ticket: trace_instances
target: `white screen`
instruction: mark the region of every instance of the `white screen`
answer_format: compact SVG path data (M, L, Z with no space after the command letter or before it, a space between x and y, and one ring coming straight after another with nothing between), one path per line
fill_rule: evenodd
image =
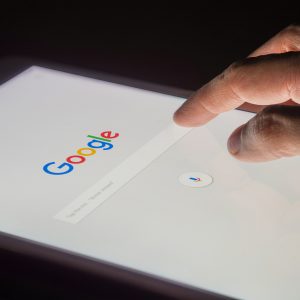
M267 163L251 164L235 161L226 151L226 139L235 128L253 116L247 112L233 111L223 114L205 126L190 130L172 124L172 114L184 99L82 77L33 66L0 87L0 134L2 142L0 160L0 179L2 183L0 191L0 230L12 234L180 282L230 296L245 299L300 299L300 209L299 158L284 159ZM178 177L190 172L199 172L210 175L214 181L209 185L198 189L181 184ZM69 172L61 175L52 175L44 171L43 166L52 163L47 169L53 172ZM73 163L57 167L70 158ZM90 146L103 147L84 149Z

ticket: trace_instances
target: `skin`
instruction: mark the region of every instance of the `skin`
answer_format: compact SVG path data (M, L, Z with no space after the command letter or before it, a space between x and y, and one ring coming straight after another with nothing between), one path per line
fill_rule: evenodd
M228 151L236 158L243 161L254 162L268 161L281 158L300 155L300 26L292 25L283 30L252 53L246 59L232 64L222 73L195 92L174 114L174 121L181 126L191 127L204 125L221 113L240 107L253 110L259 112L250 121L236 129L228 139Z

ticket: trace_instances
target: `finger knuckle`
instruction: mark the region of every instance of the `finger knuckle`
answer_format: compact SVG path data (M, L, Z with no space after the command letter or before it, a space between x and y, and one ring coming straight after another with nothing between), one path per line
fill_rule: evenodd
M247 59L241 59L239 60L238 60L234 62L225 70L228 74L232 74L232 73L234 74L238 72L239 72L240 69L245 65L246 65L247 61Z
M244 67L247 63L247 59L242 59L237 61L236 61L227 67L224 72L220 75L220 79L228 81L229 83L232 82L232 83L234 82L242 75Z
M300 52L292 52L290 56L288 61L289 65L289 72L285 82L286 88L289 93L289 98L293 99L297 101L300 99L300 87L299 89L300 83ZM300 48L300 35L299 37L299 50Z

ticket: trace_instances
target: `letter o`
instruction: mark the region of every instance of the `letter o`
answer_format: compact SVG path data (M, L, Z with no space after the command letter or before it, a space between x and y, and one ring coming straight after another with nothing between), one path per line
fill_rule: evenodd
M78 164L82 163L86 160L85 157L78 155L72 155L74 156L70 156L65 160L69 163L74 164ZM79 161L73 161L74 157L75 158L79 159Z
M85 148L81 148L77 150L77 154L84 156L90 156L95 154L96 152L96 150L91 148L87 148L87 147ZM91 151L88 153L84 152L86 151Z

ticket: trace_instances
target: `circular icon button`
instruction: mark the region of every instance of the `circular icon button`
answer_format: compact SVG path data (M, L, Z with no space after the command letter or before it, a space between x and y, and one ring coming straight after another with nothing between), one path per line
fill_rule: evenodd
M180 176L179 178L179 182L184 185L186 186L198 188L204 187L209 185L213 182L213 178L210 176L204 173L198 172L188 172L190 173L185 173Z

